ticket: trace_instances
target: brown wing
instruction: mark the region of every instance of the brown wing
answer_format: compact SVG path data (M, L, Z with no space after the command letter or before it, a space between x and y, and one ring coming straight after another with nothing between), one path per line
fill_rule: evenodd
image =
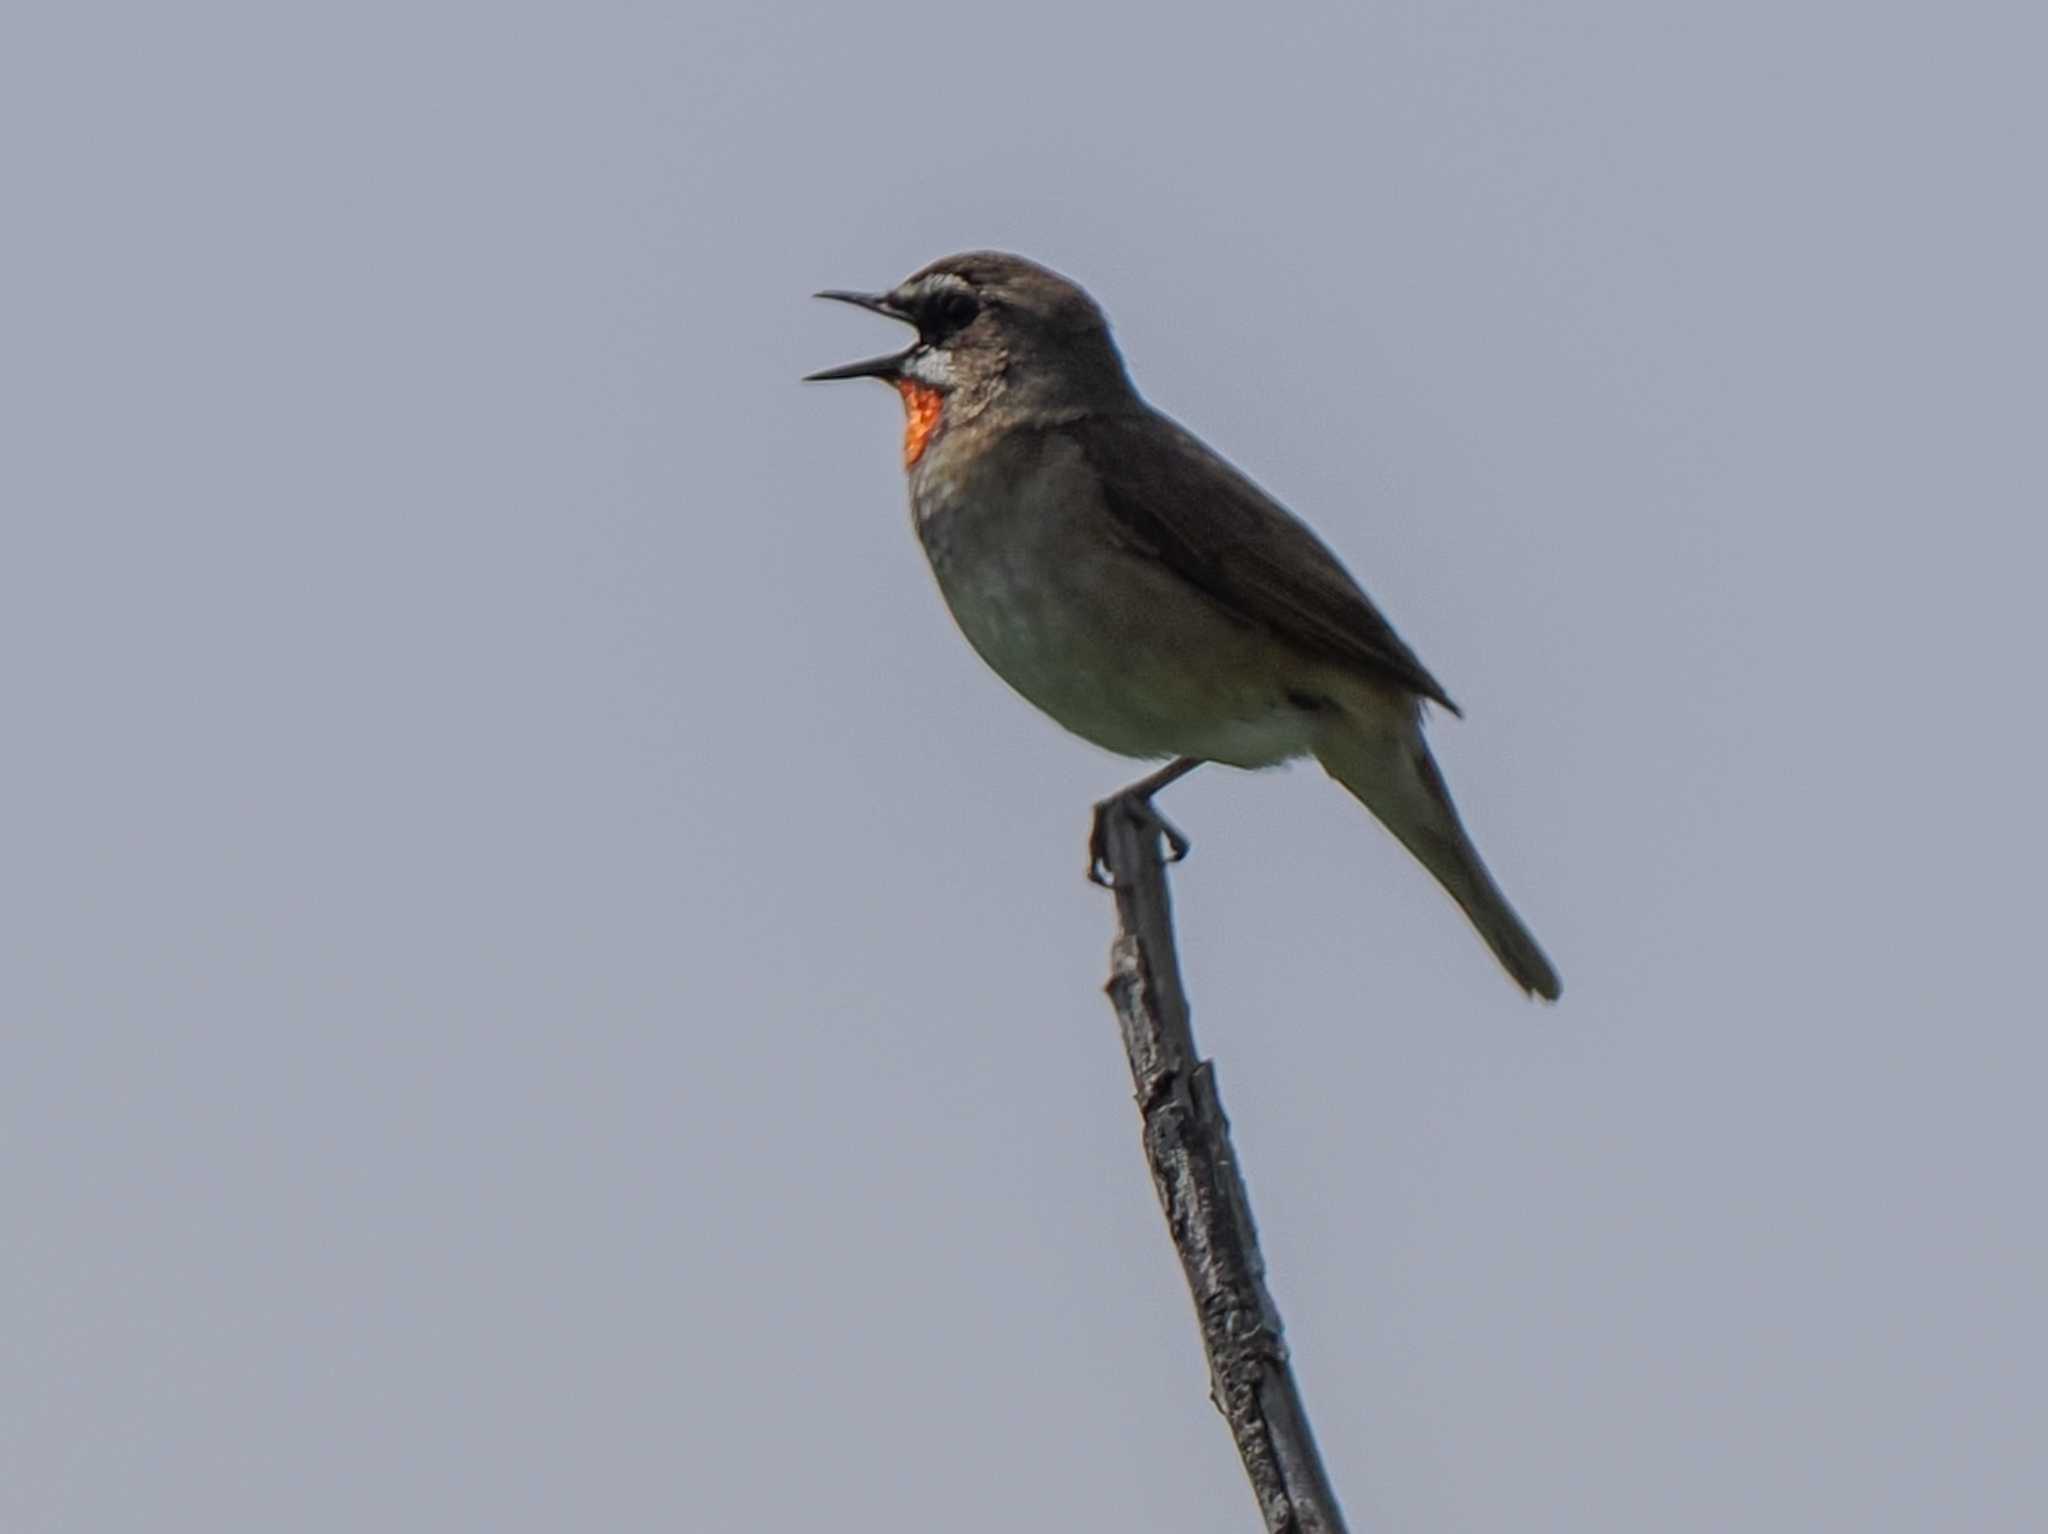
M1241 620L1262 627L1313 655L1383 677L1459 715L1460 711L1326 546L1310 529L1176 423L1156 413L1086 418L1061 427L1081 444L1101 483L1120 537L1163 561Z

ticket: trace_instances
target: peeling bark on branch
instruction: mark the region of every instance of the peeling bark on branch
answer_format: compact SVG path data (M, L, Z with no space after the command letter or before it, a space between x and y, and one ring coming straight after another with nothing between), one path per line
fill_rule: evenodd
M1268 1290L1246 1191L1232 1147L1211 1064L1198 1058L1177 961L1158 827L1114 803L1107 807L1105 861L1115 892L1119 923L1107 989L1119 1020L1142 1118L1145 1154L1190 1288L1211 1372L1211 1397L1230 1426L1270 1534L1345 1534L1345 1526L1318 1454L1289 1364L1280 1317Z

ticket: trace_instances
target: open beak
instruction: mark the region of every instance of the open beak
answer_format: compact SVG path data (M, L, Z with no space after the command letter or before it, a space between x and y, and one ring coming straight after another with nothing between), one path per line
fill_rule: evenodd
M827 381L867 377L890 379L897 377L911 349L900 352L823 370L806 376L803 381ZM892 318L908 322L908 316L890 302L887 296L828 289L813 296L853 305Z

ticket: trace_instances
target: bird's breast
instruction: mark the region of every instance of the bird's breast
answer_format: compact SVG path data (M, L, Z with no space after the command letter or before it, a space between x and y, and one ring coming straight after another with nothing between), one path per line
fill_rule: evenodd
M969 643L1007 683L1067 728L1111 750L1133 756L1194 755L1251 766L1287 758L1306 749L1306 726L1268 642L1226 616L1158 562L1136 553L1114 537L1094 476L1077 454L1037 435L971 452L949 431L912 471L912 515L945 601Z

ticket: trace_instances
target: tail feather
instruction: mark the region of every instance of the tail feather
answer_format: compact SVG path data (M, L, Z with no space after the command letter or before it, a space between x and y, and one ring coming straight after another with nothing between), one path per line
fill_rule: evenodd
M1404 731L1398 735L1368 735L1353 728L1334 732L1317 746L1317 755L1327 771L1373 813L1433 875L1457 903L1514 981L1527 991L1554 1002L1562 994L1558 974L1493 879L1463 827L1443 779L1418 731Z

